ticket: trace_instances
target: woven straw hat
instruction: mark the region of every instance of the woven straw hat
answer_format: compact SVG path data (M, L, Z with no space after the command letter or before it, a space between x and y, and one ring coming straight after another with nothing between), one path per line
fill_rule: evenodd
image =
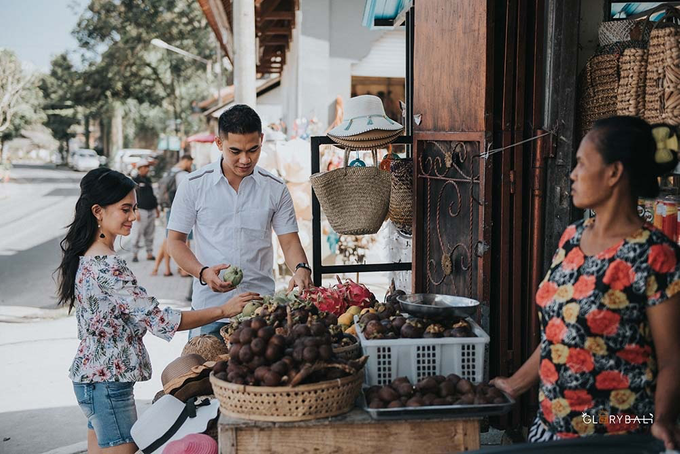
M207 361L219 361L218 356L228 354L228 349L225 343L216 337L211 335L204 334L193 338L186 344L182 352L182 357L191 354L195 354L199 355Z
M185 403L189 398L201 395L212 394L212 387L209 381L209 375L215 363L211 361L207 362L200 355L194 354L190 354L178 358L171 362L163 371L161 375L161 380L165 394L174 396Z
M379 97L371 95L362 95L350 99L345 106L343 122L327 134L332 137L348 137L374 130L391 131L403 131L403 126L395 121L388 118L385 112L383 104Z
M372 131L355 136L349 137L335 137L329 134L329 137L335 142L348 148L355 150L370 150L386 146L394 141L398 137L401 135L402 131L390 131L390 135L384 135L385 131ZM360 139L359 136L365 137Z
M170 442L164 449L163 454L218 454L218 445L216 441L209 436L204 434L190 434L181 439Z

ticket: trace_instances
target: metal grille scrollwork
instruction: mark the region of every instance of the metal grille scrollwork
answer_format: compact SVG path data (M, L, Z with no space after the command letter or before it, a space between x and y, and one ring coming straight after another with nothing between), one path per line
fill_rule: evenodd
M425 288L427 292L450 294L475 297L477 280L477 245L480 235L479 211L484 202L480 195L480 171L483 164L479 158L479 142L453 141L424 141L423 152L419 154L417 173L417 178L422 180L425 198L423 210L425 258Z

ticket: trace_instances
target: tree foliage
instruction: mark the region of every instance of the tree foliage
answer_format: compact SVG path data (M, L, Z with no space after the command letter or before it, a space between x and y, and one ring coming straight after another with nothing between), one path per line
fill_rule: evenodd
M22 128L35 123L39 123L45 119L40 108L42 101L41 93L37 88L38 79L36 73L26 70L13 52L8 50L0 50L0 140L4 141L12 138L19 134Z

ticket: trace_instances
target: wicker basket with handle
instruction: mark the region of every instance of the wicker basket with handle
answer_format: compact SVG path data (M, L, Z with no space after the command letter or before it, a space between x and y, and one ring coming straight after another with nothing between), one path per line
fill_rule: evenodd
M312 175L310 179L312 187L331 226L338 234L353 235L373 234L378 232L388 213L390 197L390 173L379 169L376 150L372 151L374 165L369 167L348 167L350 149L345 150L344 167L330 171Z
M650 38L646 79L645 106L644 119L651 123L658 123L663 122L676 125L680 124L680 25L680 14L673 6L661 5L653 11L657 12L663 10L666 14L654 26Z
M399 231L407 235L412 235L413 209L413 159L404 159L391 162L391 187L389 209L389 218L395 225Z
M220 402L220 410L223 415L250 420L278 422L287 422L302 421L335 416L348 412L354 407L356 399L361 391L364 378L364 369L352 375L339 379L292 387L271 387L238 385L221 380L211 374L210 378L215 394Z

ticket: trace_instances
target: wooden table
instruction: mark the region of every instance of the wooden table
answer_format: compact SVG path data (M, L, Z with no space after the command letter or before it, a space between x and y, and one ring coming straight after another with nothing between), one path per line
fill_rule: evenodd
M364 411L357 408L343 416L292 423L274 423L243 420L221 416L219 422L219 445L221 454L272 453L288 454L293 453L344 453L371 454L407 453L411 454L448 453L480 449L480 425L478 419L455 419L451 418L381 421L374 420Z

